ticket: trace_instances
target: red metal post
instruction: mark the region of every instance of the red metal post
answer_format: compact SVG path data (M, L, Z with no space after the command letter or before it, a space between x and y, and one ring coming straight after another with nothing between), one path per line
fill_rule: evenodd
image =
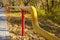
M22 10L22 36L26 35L25 34L25 30L24 32L25 26L25 16L24 16L26 12L25 10Z

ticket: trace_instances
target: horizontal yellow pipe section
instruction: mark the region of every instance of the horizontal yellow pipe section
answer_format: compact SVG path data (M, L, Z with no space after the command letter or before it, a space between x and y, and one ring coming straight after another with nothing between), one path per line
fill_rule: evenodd
M6 16L9 17L22 17L22 14L20 13L6 13ZM31 15L32 14L26 14L25 17L28 18L32 18Z

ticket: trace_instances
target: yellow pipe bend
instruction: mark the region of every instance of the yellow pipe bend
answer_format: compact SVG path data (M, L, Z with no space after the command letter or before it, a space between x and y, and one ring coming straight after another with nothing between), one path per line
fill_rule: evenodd
M37 11L36 11L35 7L31 6L31 9L33 21L32 20L33 26L33 30L40 35L44 37L48 40L60 40L60 38L57 37L51 33L48 32L41 28L38 23Z

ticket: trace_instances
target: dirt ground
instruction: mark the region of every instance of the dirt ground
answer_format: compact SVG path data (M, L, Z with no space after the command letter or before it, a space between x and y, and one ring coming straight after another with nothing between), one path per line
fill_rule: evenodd
M28 19L27 15L26 17L27 17L25 20L25 24L26 22L25 27L25 35L23 39L21 35L22 28L21 30L22 26L21 28L22 21L20 17L12 17L8 16L7 19L9 29L10 35L10 40L24 40L22 39L27 40L46 40L46 38L45 38L41 36L40 36L35 32L34 31L32 27L32 22L30 18ZM39 19L38 23L39 21L39 26L45 30L49 32L54 34L56 36L60 38L60 30L59 32L60 28L60 25L57 24L50 20L46 18L42 18L44 17L40 18L37 19ZM19 14L19 16L20 16L20 15Z
M10 34L10 40L24 40L22 39L27 40L46 40L44 37L40 36L36 33L33 31L32 24L31 20L27 19L26 18L25 24L26 22L25 29L25 34L24 38L22 38L21 33L22 30L20 29L22 28L21 25L21 19L17 19L13 17L12 16L12 20L10 17L7 21L8 21L8 25Z

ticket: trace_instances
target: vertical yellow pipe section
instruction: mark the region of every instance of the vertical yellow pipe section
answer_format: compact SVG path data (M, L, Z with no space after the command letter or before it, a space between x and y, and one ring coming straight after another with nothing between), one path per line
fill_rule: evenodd
M33 22L32 20L33 26L33 30L40 35L44 37L48 40L60 40L60 38L59 38L52 34L46 31L39 26L38 21L37 13L36 9L32 6L31 7L31 11L29 12L32 12Z

